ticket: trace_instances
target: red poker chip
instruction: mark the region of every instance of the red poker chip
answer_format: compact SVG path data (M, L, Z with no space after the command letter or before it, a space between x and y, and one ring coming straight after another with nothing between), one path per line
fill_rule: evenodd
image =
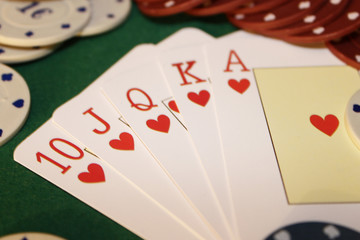
M358 29L357 31L356 31L349 35L349 37L353 44L359 48L360 48L360 33Z
M146 2L138 2L137 5L140 11L144 14L150 16L156 17L167 16L187 11L203 3L205 1L203 0L164 0L166 1Z
M311 14L325 4L327 0L294 0L280 6L264 12L252 14L244 14L238 13L233 15L233 14L228 15L229 21L236 26L241 28L260 31L264 29L268 29L282 27L301 20L305 15Z
M209 16L227 12L236 8L243 4L247 3L251 0L211 0L213 1L206 2L201 6L199 6L188 11L186 12L190 15L195 16Z
M342 61L351 66L357 69L360 69L360 48L354 44L348 36L345 37L337 41L331 41L326 43L326 45L331 52Z
M231 13L235 14L238 13L247 14L256 13L269 10L270 9L272 9L292 0L253 0L244 6L233 11Z
M332 21L326 24L312 29L306 32L299 34L286 36L282 37L283 40L294 43L309 43L324 42L340 38L354 31L360 27L360 0L352 0L343 11L339 16Z
M305 32L315 28L319 26L324 25L328 23L339 16L343 11L350 1L351 0L328 0L323 6L313 13L307 15L301 19L301 21L275 29L268 29L261 31L262 34L273 37L278 37L297 34Z
M147 3L160 2L164 2L164 0L133 0L136 1L134 2L138 4L141 3Z

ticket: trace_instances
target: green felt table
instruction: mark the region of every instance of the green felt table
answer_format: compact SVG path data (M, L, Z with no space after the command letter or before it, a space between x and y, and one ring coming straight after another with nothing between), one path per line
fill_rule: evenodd
M84 38L74 38L69 40L53 53L45 58L30 62L11 66L23 76L27 82L31 95L31 107L28 119L17 135L4 145L0 147L0 236L20 232L47 232L69 239L140 239L139 237L82 202L14 161L13 156L14 149L18 144L50 118L54 110L63 103L73 97L81 91L136 45L144 43L156 43L178 30L185 27L197 27L216 37L229 33L236 30L226 19L224 15L202 18L196 18L184 14L163 18L149 18L142 15L134 4L127 20L114 30L101 35Z

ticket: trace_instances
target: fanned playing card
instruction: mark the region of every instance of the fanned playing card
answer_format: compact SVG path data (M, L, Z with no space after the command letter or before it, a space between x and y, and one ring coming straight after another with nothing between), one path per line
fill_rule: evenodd
M263 239L290 240L293 232L321 228L321 238L342 239L346 234L359 235L358 213L360 209L359 178L359 151L355 120L360 110L355 94L360 88L359 72L342 65L326 48L297 46L242 31L235 32L216 39L196 28L184 28L157 44L143 44L136 47L116 63L78 95L57 109L51 118L17 147L14 153L14 160L145 239L218 239Z
M115 64L96 81L76 97L64 105L54 112L53 122L78 140L85 144L85 148L93 154L110 165L116 172L124 177L133 184L135 188L140 189L147 196L149 200L156 203L164 209L197 238L202 239L215 239L214 235L198 213L194 211L193 207L180 191L176 187L164 171L160 167L138 139L132 132L127 123L115 111L108 103L99 91L97 86L104 80L108 78L115 77L122 71L128 67L135 66L149 57L153 57L154 49L154 45L149 44L138 46L123 58ZM186 42L184 38L190 33L200 37L202 33L205 39L209 36L197 29L185 29L176 34L181 38L181 42ZM172 41L169 39L165 42L169 47ZM174 43L178 44L179 38Z

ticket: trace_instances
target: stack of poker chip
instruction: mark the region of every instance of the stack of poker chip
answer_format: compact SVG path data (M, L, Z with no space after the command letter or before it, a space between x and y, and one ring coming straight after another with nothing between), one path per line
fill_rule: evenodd
M5 63L10 64L31 61L47 55L51 53L63 42L73 37L82 37L100 34L113 29L124 21L130 12L131 4L130 0L57 0L47 1L1 0L0 5L0 63Z
M82 37L100 34L110 30L122 23L130 12L131 4L130 0L62 0L40 1L0 0L0 37L0 146L9 140L21 127L27 118L30 106L30 95L28 87L21 75L11 68L1 63L10 64L21 63L37 59L52 53L62 42L74 37Z
M167 16L183 12L195 16L209 16L219 14L226 14L227 19L236 27L270 37L277 38L295 44L310 44L325 43L332 53L350 66L360 69L360 38L358 30L360 26L360 0L135 0L138 7L143 14L154 17Z

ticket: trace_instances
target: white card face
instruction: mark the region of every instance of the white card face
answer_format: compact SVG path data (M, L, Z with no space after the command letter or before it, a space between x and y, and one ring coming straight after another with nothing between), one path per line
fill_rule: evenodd
M212 91L206 66L206 60L203 52L202 45L193 45L188 47L178 48L165 52L159 56L161 66L165 75L166 81L175 99L175 103L171 102L164 103L174 112L181 115L202 161L202 163L208 175L215 192L223 208L227 218L231 224L232 229L236 232L236 225L233 206L222 149L213 102Z
M287 44L283 42L254 35L246 34L246 38L227 38L207 45L205 51L212 83L214 99L229 177L237 219L239 232L242 239L263 239L274 230L285 225L302 221L327 221L340 223L359 230L353 211L359 211L360 204L324 204L292 205L288 204L275 154L273 148L257 87L252 69L259 67L264 68L278 67L319 66L343 65L325 49L308 49Z
M203 239L185 224L156 202L151 200L141 189L137 187L103 161L86 152L83 145L59 129L49 120L17 147L14 153L14 160L21 164L92 207L138 235L145 239Z
M103 88L105 94L126 120L137 135L141 138L144 143L170 175L194 205L209 223L223 239L231 239L232 237L227 221L217 200L197 152L186 129L170 111L164 102L171 97L171 93L164 82L165 80L159 65L155 62L141 66L134 70L124 73L120 76L121 80L113 79L104 83Z

